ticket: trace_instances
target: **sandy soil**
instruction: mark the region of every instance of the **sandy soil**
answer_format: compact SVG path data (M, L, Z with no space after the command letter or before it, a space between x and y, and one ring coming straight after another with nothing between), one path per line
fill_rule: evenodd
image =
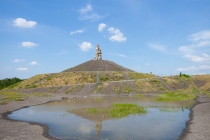
M47 97L31 97L27 99L24 101L12 101L5 105L1 105L0 108L0 139L3 140L41 140L54 139L48 133L48 128L44 125L39 125L39 124L23 122L10 120L7 118L7 114L13 111L24 107L41 104L48 102L57 100L61 100L64 97L71 97L75 95L59 94L54 94L53 96ZM190 119L187 123L187 126L180 137L180 140L205 140L209 138L210 136L209 129L210 131L210 98L206 98L205 96L199 96L196 103L191 110ZM100 96L102 95L98 95L96 96Z

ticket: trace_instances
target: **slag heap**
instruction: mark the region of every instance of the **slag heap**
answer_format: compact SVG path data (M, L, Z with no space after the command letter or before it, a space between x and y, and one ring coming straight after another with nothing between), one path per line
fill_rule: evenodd
M99 45L97 45L96 48L96 52L94 60L102 60L102 53Z

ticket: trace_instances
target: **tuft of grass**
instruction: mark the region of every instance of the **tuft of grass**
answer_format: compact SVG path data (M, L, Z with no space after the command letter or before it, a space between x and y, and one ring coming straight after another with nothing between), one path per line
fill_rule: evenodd
M145 108L142 107L135 104L125 104L119 103L121 104L113 104L110 110L110 114L112 118L121 118L126 117L130 115L135 115L140 114L138 115L145 114L147 112Z
M130 104L124 103L126 104L121 103L119 104L112 104L110 107L106 108L89 108L85 110L85 113L94 114L92 115L97 114L104 116L108 115L110 118L117 118L115 119L126 117L130 115L142 115L146 113L147 113L146 109L142 107L135 104Z
M162 101L174 101L185 100L189 100L195 98L195 95L194 94L182 93L175 91L171 91L167 92L163 94L159 95L161 96L157 98L157 100Z
M41 97L47 97L52 95L45 93L35 92L37 93L32 94L32 96Z
M1 96L0 100L0 104L6 104L10 101L22 101L26 98L29 97L25 94L16 92L2 91L0 93L0 98Z
M132 93L132 89L129 87L125 86L122 88L122 92L125 93Z
M135 97L141 98L145 96L142 94L137 94L136 93Z

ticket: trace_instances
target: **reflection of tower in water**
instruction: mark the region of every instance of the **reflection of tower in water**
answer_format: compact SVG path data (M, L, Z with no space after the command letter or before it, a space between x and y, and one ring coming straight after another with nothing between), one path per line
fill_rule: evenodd
M99 137L100 137L102 126L102 121L101 120L99 121L95 121L96 134L98 138Z

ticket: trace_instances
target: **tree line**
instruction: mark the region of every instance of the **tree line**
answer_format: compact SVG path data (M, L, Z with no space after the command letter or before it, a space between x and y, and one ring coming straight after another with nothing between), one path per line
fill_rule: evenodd
M18 78L14 77L15 78L7 78L0 80L0 90L5 88L9 86L19 82L24 80Z

